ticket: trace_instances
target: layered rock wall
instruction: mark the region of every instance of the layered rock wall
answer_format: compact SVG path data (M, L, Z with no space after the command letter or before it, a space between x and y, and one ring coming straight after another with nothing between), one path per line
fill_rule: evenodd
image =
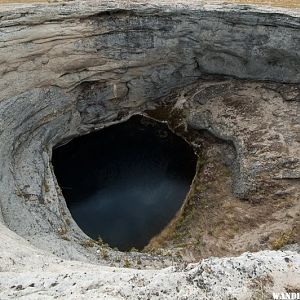
M97 255L82 247L78 242L87 238L72 219L56 181L50 161L53 147L78 136L124 120L134 114L159 108L164 101L184 112L183 124L197 130L205 130L219 138L233 143L237 154L232 194L258 202L271 199L273 194L287 193L292 205L298 207L300 167L299 159L300 43L300 11L265 9L242 6L216 6L197 4L188 1L183 3L154 2L148 3L122 3L115 1L78 1L73 3L0 6L0 196L1 219L4 224L36 246L66 258L98 261ZM280 187L273 185L276 180L280 180ZM261 187L264 193L258 192Z

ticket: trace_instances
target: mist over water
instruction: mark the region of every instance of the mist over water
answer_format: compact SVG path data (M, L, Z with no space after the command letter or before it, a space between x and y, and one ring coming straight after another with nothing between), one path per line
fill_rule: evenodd
M164 125L136 115L128 121L76 139L65 145L54 150L52 160L56 176L61 187L71 214L79 226L86 234L95 239L100 237L112 247L117 247L121 250L127 250L133 247L141 249L148 243L150 239L161 231L175 215L181 206L194 176L196 164L196 157L191 147L179 137L175 135Z

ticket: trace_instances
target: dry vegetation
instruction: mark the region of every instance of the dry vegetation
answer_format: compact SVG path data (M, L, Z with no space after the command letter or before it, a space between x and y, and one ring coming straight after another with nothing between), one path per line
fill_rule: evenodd
M242 200L232 194L232 173L226 165L222 155L225 144L209 136L202 136L190 128L188 134L182 129L186 128L181 121L185 119L184 111L175 110L165 105L156 110L145 112L151 117L158 120L167 120L173 131L182 136L188 141L192 141L199 145L197 152L199 156L196 175L190 191L182 208L177 215L161 233L153 238L144 250L158 254L165 254L170 253L190 262L211 256L219 256L238 255L246 251L254 252L265 249L280 249L299 240L300 225L299 202L292 197L276 197L269 191L276 188L274 181L268 183L268 178L261 178L262 185L258 187L257 191L265 196L263 202L255 200L255 192L250 196L251 200Z
M289 244L293 244L298 241L297 233L299 229L299 217L290 215L299 211L299 206L290 199L267 199L262 203L241 200L233 196L231 192L232 181L230 171L219 159L220 155L216 152L213 156L207 157L203 164L199 165L195 183L188 196L182 209L175 219L157 236L153 238L145 250L152 252L163 249L178 253L185 261L194 261L211 256L217 256L238 255L246 251L257 251L265 249L272 249L277 250ZM211 153L215 150L207 144L205 148Z
M265 5L281 7L294 8L300 8L300 1L298 0L226 0L208 0L205 2L210 3L229 3L250 4ZM0 4L9 3L30 3L49 2L55 2L55 0L4 0L0 0ZM60 1L62 0L57 0Z
M0 4L11 3L35 3L44 2L48 2L44 0L0 0Z

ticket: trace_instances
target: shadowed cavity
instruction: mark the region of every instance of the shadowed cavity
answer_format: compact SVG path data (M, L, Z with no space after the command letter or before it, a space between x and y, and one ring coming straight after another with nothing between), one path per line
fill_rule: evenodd
M121 250L128 250L133 247L141 249L169 223L181 206L195 174L196 158L192 148L182 139L171 132L166 125L140 116L134 116L127 121L75 139L65 145L54 150L52 161L57 179L61 187L69 209L74 219L82 230L93 239L100 237L112 247L117 247Z

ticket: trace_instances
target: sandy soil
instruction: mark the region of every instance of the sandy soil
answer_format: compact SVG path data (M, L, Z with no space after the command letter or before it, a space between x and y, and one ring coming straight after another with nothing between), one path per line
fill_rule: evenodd
M217 3L233 3L246 4L250 4L263 5L280 7L293 8L300 8L300 1L298 0L227 0L229 1L223 0L208 0L208 2ZM0 0L0 4L9 3L31 3L46 2L50 2L46 0Z
M37 3L42 2L46 2L48 1L38 0L0 0L0 4L13 3Z

